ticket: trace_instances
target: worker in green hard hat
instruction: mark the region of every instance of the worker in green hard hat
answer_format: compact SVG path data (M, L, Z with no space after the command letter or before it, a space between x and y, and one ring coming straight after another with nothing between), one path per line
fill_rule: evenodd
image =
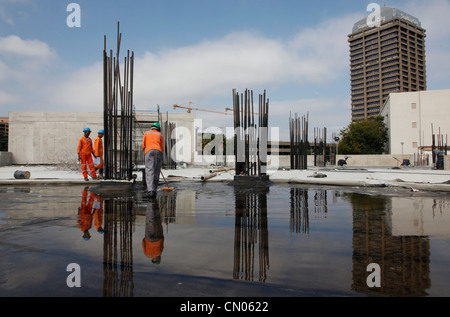
M145 172L146 184L147 186L145 196L151 198L155 197L159 182L159 177L161 170L163 158L164 146L164 139L160 131L160 124L156 122L152 124L151 129L144 134L143 140L142 147L145 153Z
M162 253L164 249L164 234L161 220L160 209L157 198L147 203L145 223L145 235L142 241L142 245L144 254L149 258L150 258L152 263L157 265L160 264L161 260Z

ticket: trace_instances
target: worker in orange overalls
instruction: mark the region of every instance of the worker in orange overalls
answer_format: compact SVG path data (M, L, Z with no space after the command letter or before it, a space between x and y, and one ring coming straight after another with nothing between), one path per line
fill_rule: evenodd
M102 234L104 233L103 224L103 204L104 200L97 194L95 194L94 198L93 215L95 227L97 228L98 233Z
M160 124L157 122L152 125L151 130L145 133L143 139L142 147L145 153L145 175L146 179L147 189L145 196L151 198L156 196L157 188L159 184L159 177L162 165L163 158L164 144L164 140L162 135L160 132Z
M145 235L142 242L143 251L146 256L151 259L152 263L156 264L160 264L161 258L162 253L164 248L164 237L163 230L160 213L158 200L157 199L148 202L146 212Z
M89 181L88 177L87 166L88 165L91 172L92 179L97 179L97 176L95 172L94 167L92 156L93 152L93 146L91 138L89 136L91 132L90 128L86 128L82 131L84 132L84 136L79 139L77 153L78 151L78 160L81 161L82 169L83 176L85 181Z
M83 191L82 196L81 207L78 208L78 225L83 233L83 240L89 240L91 236L89 232L92 226L93 215L92 214L92 209L93 207L95 194L92 192L89 198L89 202L87 199L88 193L88 188L86 187Z
M98 130L98 135L94 142L93 152L96 157L100 159L100 163L94 166L96 171L99 170L99 178L103 178L104 161L103 158L103 144L102 139L104 135L104 130Z

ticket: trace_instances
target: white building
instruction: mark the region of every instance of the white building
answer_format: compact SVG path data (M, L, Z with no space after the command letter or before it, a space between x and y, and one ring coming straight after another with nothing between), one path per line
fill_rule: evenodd
M435 135L435 144L438 145L438 139L440 136L444 146L447 142L447 137L450 133L450 89L442 90L411 92L391 93L380 113L385 119L385 123L388 129L388 154L413 154L418 155L427 153L431 153L432 140L432 135Z

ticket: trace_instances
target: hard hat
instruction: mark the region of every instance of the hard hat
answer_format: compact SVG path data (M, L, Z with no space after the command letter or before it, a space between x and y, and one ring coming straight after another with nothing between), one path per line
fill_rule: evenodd
M102 129L97 132L103 134L104 134L104 130Z
M152 127L158 127L156 128L160 129L160 124L157 122L156 122L152 124Z
M87 127L83 129L83 132L88 132L86 131L90 132L91 131L90 128Z

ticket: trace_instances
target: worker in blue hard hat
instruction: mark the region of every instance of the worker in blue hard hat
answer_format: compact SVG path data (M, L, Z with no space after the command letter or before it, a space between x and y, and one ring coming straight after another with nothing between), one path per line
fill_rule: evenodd
M88 201L88 187L85 187L82 194L81 206L78 209L78 216L77 223L78 221L78 226L83 233L83 240L89 240L91 237L89 230L91 230L93 217L92 212L92 206L93 208L95 193L90 193Z
M95 164L95 171L99 170L99 178L103 178L104 163L103 156L103 144L102 139L104 135L104 130L102 129L98 131L98 135L95 140L94 143L93 152L94 154L97 158L97 164Z
M95 171L92 157L93 151L93 144L91 139L89 136L91 132L90 128L83 128L84 136L79 139L77 151L78 155L78 160L81 161L82 171L85 182L89 180L88 177L87 167L88 165L93 179L98 179ZM94 156L95 158L95 153Z
M156 122L152 124L151 129L144 134L142 146L145 154L145 170L146 184L147 186L145 196L151 198L155 197L157 189L159 182L159 177L161 170L163 158L164 144L164 140L162 135L160 132L160 124Z

